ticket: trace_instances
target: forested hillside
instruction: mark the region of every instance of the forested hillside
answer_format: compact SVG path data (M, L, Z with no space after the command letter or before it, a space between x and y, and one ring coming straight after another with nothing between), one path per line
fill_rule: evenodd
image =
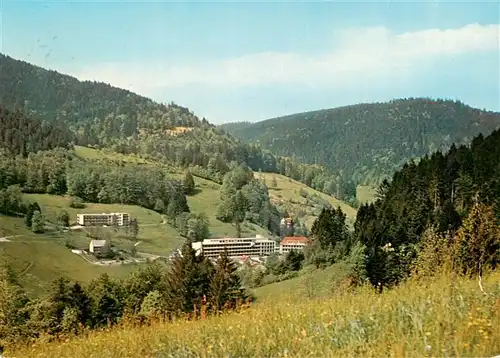
M72 138L71 134L64 125L59 125L56 123L43 123L39 120L26 118L22 113L18 111L10 112L0 105L0 148L7 151L11 155L20 155L24 157L30 153L34 153L40 150L48 150L56 147L69 148Z
M384 181L379 190L379 199L373 204L360 206L356 222L354 238L365 247L365 268L368 277L373 284L392 285L409 275L414 268L414 259L417 252L422 252L428 261L419 271L433 270L443 263L452 264L461 273L476 273L481 272L482 267L496 267L500 262L500 129L486 137L479 135L473 139L470 147L462 146L454 146L445 154L438 152L423 158L418 164L411 162L394 174L391 182Z
M413 99L400 99L384 103L361 104L331 109L296 114L255 123L231 123L220 126L233 135L250 143L258 144L278 155L294 157L303 162L321 165L342 175L345 180L352 180L357 184L369 184L380 183L383 178L388 177L410 159L419 157L437 150L446 150L454 143L458 145L467 143L479 133L486 135L500 127L500 113L484 111L472 108L460 102L417 98Z
M355 196L355 186L330 173L322 167L302 164L292 159L276 156L271 152L235 139L223 130L210 124L204 118L200 119L186 108L171 103L167 105L153 102L152 100L106 84L87 81L83 82L72 77L38 67L0 54L0 105L11 111L22 111L26 116L60 128L68 127L77 145L104 147L123 154L136 154L159 161L190 169L194 174L222 183L223 175L229 171L229 163L234 162L247 164L251 169L282 174L304 183L328 194L333 194L341 199Z

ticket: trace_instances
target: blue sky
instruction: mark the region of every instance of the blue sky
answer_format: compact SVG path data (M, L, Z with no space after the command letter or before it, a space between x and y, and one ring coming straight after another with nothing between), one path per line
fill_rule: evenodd
M497 1L455 2L434 1L296 2L277 1L270 3L251 1L242 2L91 1L86 2L60 1L54 2L11 0L0 0L1 18L0 51L13 57L84 79L103 81L164 102L172 101L190 108L213 123L244 120L255 121L292 113L364 102L383 101L395 98L425 96L459 99L470 105L500 111L500 59L499 55L500 7Z

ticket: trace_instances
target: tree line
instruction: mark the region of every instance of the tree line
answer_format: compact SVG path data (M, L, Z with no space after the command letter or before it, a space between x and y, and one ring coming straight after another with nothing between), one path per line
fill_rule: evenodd
M59 148L53 150L34 153L29 153L27 157L0 155L0 199L3 204L0 209L3 214L25 213L22 208L21 192L30 193L67 194L77 198L82 201L97 203L115 203L137 205L162 213L173 219L182 213L189 212L184 186L182 181L171 178L160 168L152 166L121 165L113 161L91 161L79 159L66 150Z
M364 264L366 276L373 285L390 287L411 275L419 253L423 250L430 254L429 248L449 248L455 269L461 272L478 272L479 267L495 268L500 261L500 129L485 137L479 135L473 139L470 146L453 146L445 153L437 152L423 158L418 162L409 162L399 171L394 174L391 182L386 180L380 185L377 201L360 207L355 225L354 240L364 247Z
M227 252L223 252L214 264L202 255L197 256L191 245L191 241L187 240L182 248L182 253L175 257L170 269L165 269L161 264L152 264L137 270L124 279L114 279L105 274L96 278L86 285L71 281L63 277L54 280L46 297L31 300L21 286L16 273L9 266L0 271L0 346L7 346L13 344L29 344L35 340L44 339L61 339L70 335L82 334L86 331L123 323L146 324L154 320L170 320L176 318L196 319L205 314L219 314L224 311L236 309L252 299L241 286L239 277L236 273L236 265L227 257Z

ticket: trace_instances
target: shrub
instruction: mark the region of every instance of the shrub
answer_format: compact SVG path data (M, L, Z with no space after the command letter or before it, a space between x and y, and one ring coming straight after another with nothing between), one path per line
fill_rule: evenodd
M70 204L70 207L78 209L85 208L86 206L84 202L81 198L77 197L72 197Z

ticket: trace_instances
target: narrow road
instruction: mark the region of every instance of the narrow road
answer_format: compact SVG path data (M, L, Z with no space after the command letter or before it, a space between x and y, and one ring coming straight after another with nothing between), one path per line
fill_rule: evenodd
M12 236L8 236L0 237L0 243L3 242L10 242L9 238L10 239L11 238L23 236L24 235L10 235Z

